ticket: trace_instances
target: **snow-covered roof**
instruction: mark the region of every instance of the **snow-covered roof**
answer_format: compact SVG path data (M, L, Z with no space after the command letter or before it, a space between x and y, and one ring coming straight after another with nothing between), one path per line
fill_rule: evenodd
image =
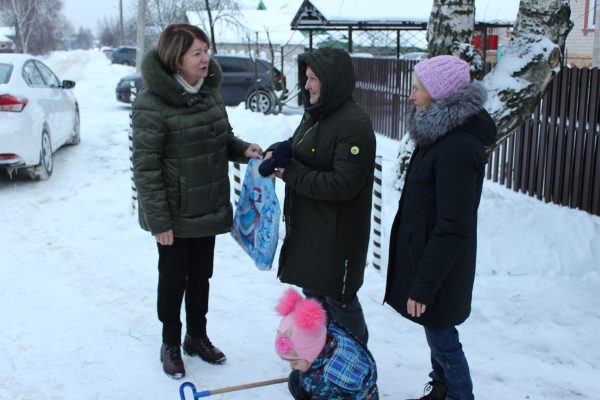
M0 42L12 42L12 40L2 34L0 34Z
M232 22L232 18L217 18L215 24L215 35L217 43L240 43L247 42L249 37L253 44L256 40L256 34L258 31L258 39L259 43L268 43L266 31L268 30L271 42L279 45L288 44L301 44L306 41L304 37L300 32L291 30L291 22L297 10L296 6L282 5L278 7L274 6L265 10L249 9L240 9L234 17L238 24ZM188 11L186 15L189 23L201 27L208 33L210 33L207 12L202 12Z
M381 22L399 22L428 23L433 1L397 0L337 0L308 0L329 22L356 22L360 21ZM518 12L519 0L475 0L476 14L476 22L497 23L505 23L512 24L515 20Z
M15 36L15 28L13 27L0 26L0 34L6 36Z

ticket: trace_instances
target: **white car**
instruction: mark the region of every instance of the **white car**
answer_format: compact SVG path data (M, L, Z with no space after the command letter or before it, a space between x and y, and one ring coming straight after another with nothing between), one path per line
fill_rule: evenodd
M80 121L78 104L71 89L75 86L75 82L67 80L60 81L52 71L41 60L29 55L8 53L0 55L0 169L7 169L9 173L23 169L32 179L43 180L50 178L53 168L53 152L65 144L78 144L80 140Z

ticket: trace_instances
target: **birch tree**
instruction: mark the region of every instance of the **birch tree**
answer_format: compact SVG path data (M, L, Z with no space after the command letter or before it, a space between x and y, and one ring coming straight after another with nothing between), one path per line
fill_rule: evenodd
M6 15L7 22L13 24L15 29L15 43L18 52L28 53L29 49L28 46L31 35L36 25L36 21L39 15L38 10L38 0L1 0L0 4L3 11Z
M177 23L182 23L185 19L185 14L189 5L190 1L182 0L146 0L146 20L151 25L155 26L161 31L169 25Z
M219 24L227 29L239 30L241 35L243 32L242 26L239 21L241 15L238 3L234 0L190 0L190 5L191 9L198 13L201 23L201 28L208 32L211 40L211 49L214 54L218 53L216 42L216 38L215 27Z
M433 6L428 26L427 32L428 50L430 57L439 55L450 54L458 57L470 63L472 76L476 76L483 70L483 60L480 54L472 44L475 19L475 0L434 0Z
M490 73L485 76L482 82L489 94L485 107L497 124L498 131L496 146L529 118L551 80L560 70L561 50L573 25L570 19L569 0L521 0L518 13L509 44L504 50L502 59ZM431 33L429 37L431 56L443 54L455 54L467 36L470 28L472 36L472 19L455 17L459 15L474 14L474 6L462 4L473 1L441 1L435 0L429 24ZM401 188L412 149L409 139L405 138L402 142L398 158L399 163L397 188ZM457 22L451 22L452 18L457 18Z

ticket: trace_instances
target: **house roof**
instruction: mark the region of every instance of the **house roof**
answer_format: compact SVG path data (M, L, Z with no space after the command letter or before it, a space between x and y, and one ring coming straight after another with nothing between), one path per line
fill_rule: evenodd
M269 3L265 2L267 10L262 10L243 8L235 12L235 19L238 23L237 24L226 18L217 18L215 24L215 34L217 43L241 43L246 42L249 38L254 44L256 41L256 34L258 31L258 39L259 43L268 43L268 38L266 33L268 29L270 39L272 43L282 45L287 43L294 44L300 44L305 42L305 38L300 32L291 30L290 25L300 3L298 2L292 6L285 4L270 7ZM189 23L201 27L208 33L210 33L207 12L202 12L188 11L186 15Z
M396 0L341 0L337 1L327 0L304 0L295 16L292 25L300 29L306 25L316 26L325 24L336 25L363 25L416 27L428 23L433 1ZM518 12L519 0L476 0L476 23L513 25ZM310 8L311 4L317 12L310 16L302 15L303 9ZM314 22L310 21L312 16Z
M0 26L0 34L6 36L15 36L15 28L13 27L6 27Z
M0 42L12 42L12 40L5 36L1 34L0 35Z

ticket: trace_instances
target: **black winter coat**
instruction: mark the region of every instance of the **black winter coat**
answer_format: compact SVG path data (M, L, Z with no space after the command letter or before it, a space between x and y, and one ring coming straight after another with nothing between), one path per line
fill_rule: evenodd
M321 93L318 105L309 108L292 139L293 159L285 169L283 176L286 186L284 209L286 228L286 236L281 250L278 275L281 281L309 289L318 294L344 300L351 300L362 284L369 241L371 206L375 154L375 137L370 118L351 98L355 80L350 58L344 51L332 49L322 49L299 56L301 65L311 67L321 82Z
M483 107L485 92L478 82L418 112L413 113L410 123L410 135L417 144L407 171L405 184L391 232L389 261L385 301L405 317L430 328L441 329L457 325L465 321L470 313L476 262L477 214L487 158L484 147L493 143L496 136L495 124ZM418 318L410 317L407 312L408 297L427 306L425 313Z

